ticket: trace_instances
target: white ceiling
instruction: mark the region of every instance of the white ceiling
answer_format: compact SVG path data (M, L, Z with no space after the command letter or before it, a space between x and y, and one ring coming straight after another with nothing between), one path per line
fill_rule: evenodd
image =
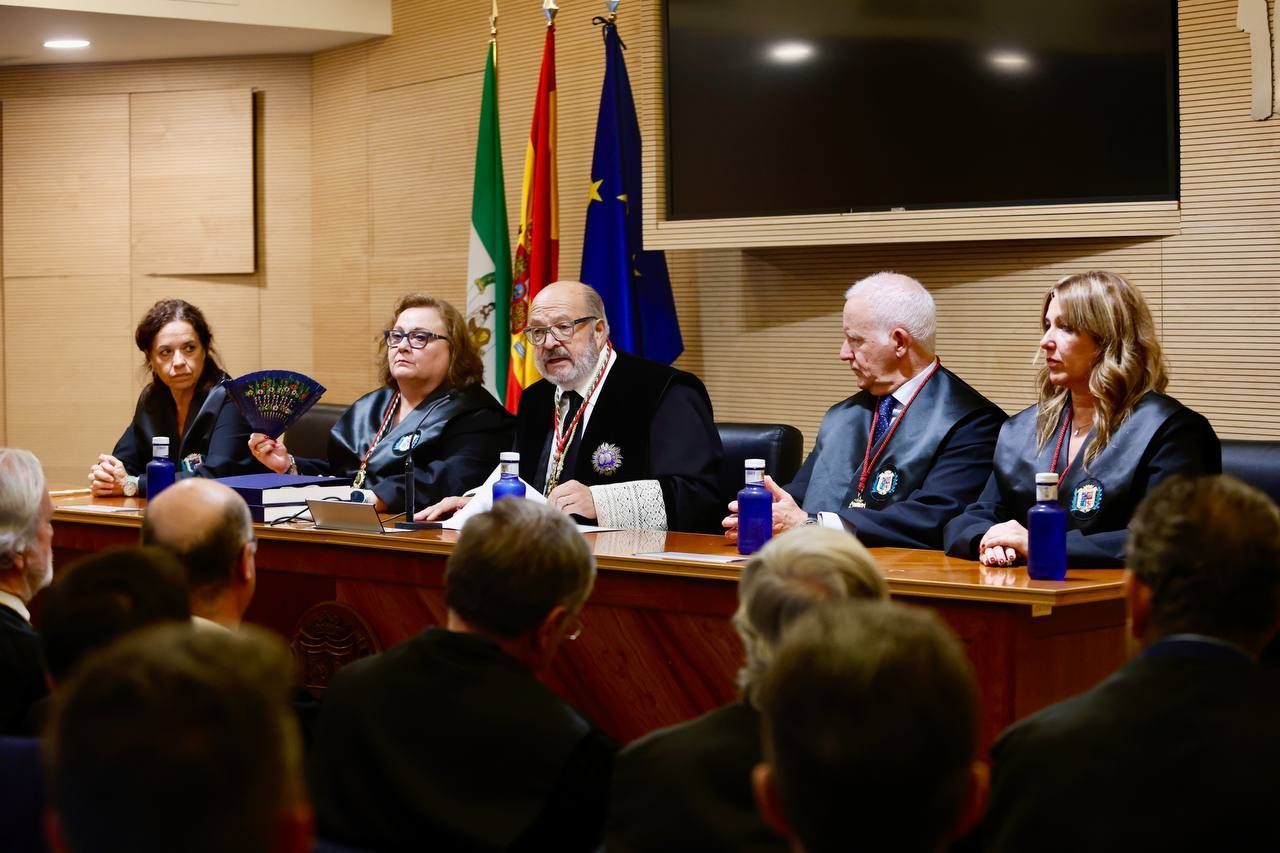
M82 62L117 62L214 56L281 54L308 54L369 39L377 34L310 27L270 26L137 15L101 13L6 5L0 5L0 66L51 64ZM57 50L42 47L44 41L55 38L85 38L92 42L90 47L78 50Z

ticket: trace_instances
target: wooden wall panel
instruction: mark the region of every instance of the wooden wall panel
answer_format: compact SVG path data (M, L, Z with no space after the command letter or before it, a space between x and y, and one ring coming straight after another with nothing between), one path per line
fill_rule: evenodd
M248 363L244 370L268 367L297 370L312 376L316 373L316 342L313 305L312 207L311 112L311 70L309 61L296 58L273 67L269 83L257 83L254 94L256 135L255 165L257 274L254 284L259 307L257 361ZM242 373L238 361L233 369Z
M204 314L214 332L214 345L221 357L222 363L233 377L260 368L260 351L258 281L251 276L227 276L191 277L134 275L132 282L130 305L130 340L134 325L157 300L168 298L181 298L199 307ZM269 366L282 369L303 369L290 362L274 362ZM145 374L139 381L150 381Z
M369 211L367 46L360 45L316 56L312 64L313 88L312 162L313 166L313 269L316 376L328 389L325 402L349 402L376 386L370 342L378 323L377 312L370 312L368 272L370 236Z
M184 275L248 273L255 272L253 94L246 89L226 90L134 93L130 97L130 162L132 247L131 260L133 273Z
M119 259L113 267L101 263L91 271L100 275L31 279L17 276L10 257L4 257L4 338L0 345L5 361L3 416L31 418L30 411L57 425L75 421L64 413L84 411L83 399L52 419L48 389L16 382L34 363L51 361L48 348L30 349L42 330L60 316L31 295L40 288L56 294L72 328L95 328L102 334L91 357L96 361L100 350L108 370L92 383L72 388L94 402L89 421L75 424L86 438L71 440L58 429L33 429L29 418L17 434L10 428L4 438L11 443L24 442L71 485L80 485L96 453L109 450L127 421L143 378L131 337L141 311L161 296L180 296L194 302L209 313L217 342L233 372L238 374L265 367L285 367L315 373L311 272L311 61L305 57L256 57L111 65L32 66L0 69L0 94L7 115L15 99L115 99L125 106L130 94L232 89L254 93L257 133L255 144L258 273L248 275L130 276L128 183L127 108L119 110L123 136L119 222L123 224L120 239L111 244ZM72 217L49 222L39 238L46 242L64 239L80 244L93 236ZM11 199L13 183L23 177L10 170L3 183L4 198ZM113 125L104 122L93 130L100 139ZM5 150L4 162L12 166L12 150ZM93 200L91 186L79 198Z
M49 482L85 486L90 467L99 453L110 453L132 413L138 386L135 380L141 360L126 337L108 334L104 330L131 328L136 320L127 301L117 296L128 291L128 277L123 276L5 278L4 344L6 353L7 443L32 450L41 460Z
M127 96L118 95L37 98L5 98L4 149L5 221L4 240L5 272L9 277L115 275L129 272L129 148Z

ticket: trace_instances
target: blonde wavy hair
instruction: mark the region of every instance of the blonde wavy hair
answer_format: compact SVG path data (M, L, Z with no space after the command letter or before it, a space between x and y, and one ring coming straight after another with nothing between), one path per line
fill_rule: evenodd
M1140 291L1121 276L1107 271L1091 271L1061 278L1044 296L1041 313L1042 323L1051 301L1058 300L1062 323L1080 334L1089 334L1098 346L1098 355L1089 378L1089 389L1096 401L1093 426L1094 438L1085 452L1084 465L1088 465L1106 448L1111 438L1127 419L1140 399L1150 391L1163 392L1168 385L1168 374L1150 310ZM1047 365L1042 365L1038 375L1039 398L1037 420L1038 447L1043 450L1057 429L1064 409L1071 402L1070 390L1051 383Z

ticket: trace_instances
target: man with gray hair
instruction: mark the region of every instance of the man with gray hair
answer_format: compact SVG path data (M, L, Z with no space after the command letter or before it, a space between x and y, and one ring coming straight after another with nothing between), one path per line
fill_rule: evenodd
M547 506L507 499L467 522L447 563L445 579L446 626L434 627L378 655L350 664L337 674L326 695L312 756L312 789L322 837L363 848L385 850L593 851L599 846L614 750L612 742L538 680L565 640L573 640L581 629L579 615L594 583L595 565L589 546L567 516Z
M847 528L869 546L941 549L943 527L978 496L990 473L998 432L1006 418L1005 413L943 366L935 353L936 314L933 298L919 282L899 273L879 272L856 283L847 292L843 315L844 342L839 355L849 366L861 391L830 409L823 418L814 448L793 481L783 488L766 476L764 483L774 496L773 517L775 532L809 524ZM737 537L736 501L723 524L731 541Z
M39 591L50 584L53 572L52 523L53 508L40 462L27 450L0 447L0 735L21 733L23 722L31 705L47 693L38 635L30 623L30 613L27 606Z
M214 480L191 478L177 482L148 503L143 520L142 544L159 546L175 555L187 569L187 583L191 612L197 625L215 624L227 628L237 628L252 600L256 586L256 542L249 510L245 502L234 490Z
M762 822L754 803L750 780L753 767L761 761L759 691L785 629L797 617L823 602L854 598L878 600L888 597L888 585L865 547L847 533L817 527L803 527L772 539L744 565L738 588L739 606L732 620L744 644L746 661L738 676L743 698L697 719L654 732L628 746L619 756L614 777L607 846L611 853L681 850L787 851L787 845Z

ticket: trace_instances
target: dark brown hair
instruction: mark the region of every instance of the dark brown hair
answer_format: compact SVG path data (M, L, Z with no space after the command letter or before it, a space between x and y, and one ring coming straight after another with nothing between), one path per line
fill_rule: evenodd
M135 330L135 344L144 356L144 366L155 380L151 364L151 351L156 337L164 326L172 322L186 322L191 326L205 351L205 361L202 373L197 383L199 389L204 392L217 383L225 372L219 355L213 346L213 334L205 317L199 308L181 299L174 298L159 300L147 311Z
M443 384L446 389L464 388L483 381L484 367L478 349L468 333L466 322L461 313L448 302L421 292L405 294L398 302L386 327L392 328L400 314L411 308L433 308L439 313L444 324L450 350L449 367ZM380 377L383 384L393 389L397 387L387 362L387 346L384 338L378 345L381 356Z

